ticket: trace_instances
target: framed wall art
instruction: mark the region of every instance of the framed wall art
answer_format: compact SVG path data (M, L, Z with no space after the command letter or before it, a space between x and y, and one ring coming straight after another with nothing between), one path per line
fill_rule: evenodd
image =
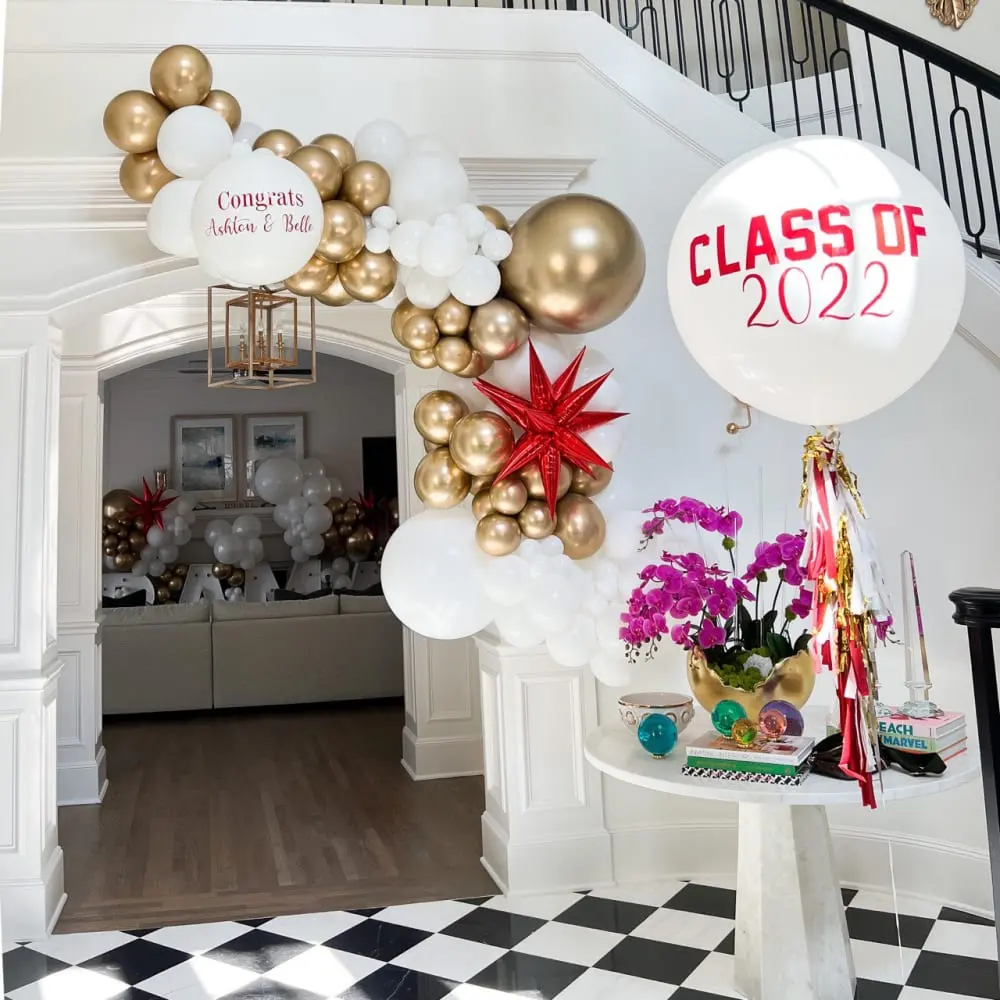
M200 501L233 501L237 499L236 455L233 416L178 416L172 418L172 484L175 489Z
M243 498L250 499L257 497L252 487L256 467L267 458L283 456L300 461L304 459L306 450L305 433L305 416L300 414L245 415L243 427Z

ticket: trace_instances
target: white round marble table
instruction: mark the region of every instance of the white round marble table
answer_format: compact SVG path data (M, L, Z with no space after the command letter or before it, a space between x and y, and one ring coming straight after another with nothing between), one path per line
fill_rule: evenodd
M634 734L615 723L590 733L584 749L588 761L602 772L622 781L668 794L739 803L739 819L735 965L736 989L749 1000L853 1000L855 989L854 967L825 806L861 803L857 784L811 774L800 786L759 785L683 776L684 746L697 732L684 732L673 755L658 760L642 750ZM950 790L972 780L979 772L978 764L968 752L950 762L942 776L915 778L894 769L883 773L879 804Z

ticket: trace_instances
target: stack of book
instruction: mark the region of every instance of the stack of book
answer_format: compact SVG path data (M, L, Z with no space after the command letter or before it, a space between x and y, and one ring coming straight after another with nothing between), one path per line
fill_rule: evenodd
M879 719L879 739L883 745L907 752L919 754L937 753L944 762L952 759L967 751L966 717L963 713L947 712L938 717L926 719L915 719L903 716L895 708L892 715Z
M764 784L800 785L808 773L808 762L815 740L807 737L784 737L772 740L759 739L749 746L745 746L716 733L706 733L689 744L686 750L687 760L682 770L685 775Z

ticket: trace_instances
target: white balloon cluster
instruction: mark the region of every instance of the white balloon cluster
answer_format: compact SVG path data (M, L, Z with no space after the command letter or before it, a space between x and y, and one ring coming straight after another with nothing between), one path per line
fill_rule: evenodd
M260 537L262 526L260 519L251 513L239 516L231 522L223 519L214 519L207 524L204 539L212 548L215 559L220 563L232 566L237 566L244 570L252 569L263 557L263 543Z
M276 525L284 529L284 540L291 548L293 562L301 563L322 554L326 544L323 535L333 525L333 513L326 505L331 498L344 496L344 489L339 479L327 476L322 462L314 458L299 462L285 456L266 459L255 471L254 489L261 498L276 505L273 514Z
M141 577L148 576L161 577L168 567L177 561L180 547L191 540L191 526L195 520L194 509L194 502L183 496L178 496L165 512L164 527L153 525L146 532L146 545L141 551L132 568L132 574Z

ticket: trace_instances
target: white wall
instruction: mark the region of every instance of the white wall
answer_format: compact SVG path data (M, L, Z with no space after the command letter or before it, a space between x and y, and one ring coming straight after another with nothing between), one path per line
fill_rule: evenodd
M306 456L322 459L329 474L340 478L348 495L355 496L362 490L362 437L394 436L394 392L392 375L330 355L319 355L316 384L271 392L208 388L204 375L179 374L191 358L203 362L204 351L195 350L110 378L104 384L105 418L104 488L140 488L143 475L153 485L153 470L171 467L171 416L234 415L237 436L242 434L243 414L305 414Z

